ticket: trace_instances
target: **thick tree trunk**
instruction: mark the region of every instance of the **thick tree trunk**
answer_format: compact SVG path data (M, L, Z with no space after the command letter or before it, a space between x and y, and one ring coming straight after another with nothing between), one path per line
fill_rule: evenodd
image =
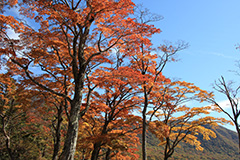
M78 136L79 120L81 118L80 115L80 110L82 103L82 98L84 85L85 69L87 68L83 67L82 66L82 71L77 76L76 73L74 78L75 80L75 94L73 99L71 102L71 108L70 113L68 119L68 128L67 133L64 144L64 147L60 157L59 160L74 160L74 157L76 149L77 140ZM75 70L74 68L75 72L77 72L76 68Z
M68 129L64 145L63 151L59 159L62 160L74 160L74 155L75 153L77 140L78 136L79 118L79 112L81 104L81 98L79 98L77 102L73 101L71 105L70 117L68 125Z

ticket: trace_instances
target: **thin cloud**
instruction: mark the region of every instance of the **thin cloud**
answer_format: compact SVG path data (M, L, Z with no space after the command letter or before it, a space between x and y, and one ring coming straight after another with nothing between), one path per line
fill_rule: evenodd
M230 104L229 100L224 100L216 103L220 104L218 105L221 107L225 110L226 109L227 109L231 108L231 104ZM234 99L235 102L238 103L240 99L240 98L238 98Z
M196 56L197 55L210 55L219 57L223 58L232 59L236 60L236 57L227 55L222 53L209 51L185 51L185 54Z
M231 108L231 104L230 104L229 100L225 100L218 102L219 106L223 108L224 109L226 109Z
M232 59L236 59L236 57L226 55L221 53L213 52L207 52L209 53L205 53L208 54L213 55L225 58Z
M7 33L9 37L9 38L14 39L19 39L19 34L14 32L14 30L13 29L9 29L8 28Z
M209 51L211 52L207 51L199 51L201 52L197 52L201 54L210 55L217 56L222 58L233 59L234 59L235 61L236 57L227 55L222 53L217 52L213 52Z

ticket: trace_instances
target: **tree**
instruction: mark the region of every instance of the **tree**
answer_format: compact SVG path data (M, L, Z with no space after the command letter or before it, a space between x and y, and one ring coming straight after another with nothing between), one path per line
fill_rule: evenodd
M91 68L98 63L108 63L107 57L110 53L113 47L119 47L128 53L129 46L135 46L139 45L137 39L147 40L150 35L157 31L152 25L142 24L129 17L129 14L133 13L133 8L134 4L129 0L121 0L117 1L111 0L87 0L83 1L79 0L74 1L62 0L31 0L18 2L18 4L21 8L19 13L23 16L34 20L33 24L28 24L11 16L0 15L0 32L1 48L0 50L1 58L7 60L7 64L12 72L22 78L31 80L33 84L50 93L63 98L67 100L70 105L67 115L68 119L68 127L63 150L60 159L73 159L78 135L79 121L88 109L90 104L88 99L86 109L81 111L81 104L83 100L84 82L86 78L86 73L91 72ZM19 39L13 39L8 36L7 30L9 28L19 35ZM15 4L17 1L9 1ZM66 92L69 89L74 92ZM91 94L91 89L87 93Z
M231 108L231 111L227 111L227 109L226 109L213 98L209 98L208 101L212 103L217 107L225 114L226 114L233 123L236 129L238 135L239 151L240 154L240 125L238 119L239 121L240 114L239 101L239 97L238 95L240 87L239 86L234 89L233 84L233 82L231 82L227 83L224 78L223 75L219 80L218 78L218 82L215 82L215 84L214 88L217 92L221 93L226 96Z
M67 118L65 114L64 115L65 111L68 105L64 103L66 102L63 98L55 96L50 93L43 92L39 91L33 91L29 94L32 96L31 109L29 107L26 112L29 118L28 119L30 124L33 123L32 130L38 130L38 134L35 134L36 138L43 139L40 145L38 146L43 146L43 155L47 156L47 159L50 159L50 157L54 160L58 158L60 149L62 149L61 145L63 137L65 133L62 129L66 129L66 120ZM43 130L39 130L40 127Z
M14 158L13 149L12 151L11 142L11 138L8 129L7 129L13 119L17 117L16 115L15 115L17 111L21 106L16 104L16 87L14 84L14 80L3 74L1 74L0 77L0 108L1 126L1 131L3 134L5 138L5 146L6 148L10 159L13 160Z
M148 120L146 114L151 100L149 97L151 93L155 86L162 85L163 81L168 81L171 79L166 78L162 75L162 71L163 71L167 63L171 61L175 61L174 57L176 53L188 47L188 44L182 41L179 41L176 46L175 46L170 43L161 44L157 49L153 47L150 39L140 39L139 37L138 42L139 45L135 47L135 46L131 47L131 52L133 53L131 63L133 69L139 72L138 74L141 75L141 80L139 83L139 88L138 92L142 92L141 99L143 100L142 104L143 104L141 113L142 115L142 159L145 160L147 159L146 142L146 133ZM150 24L150 23L161 20L164 17L154 14L150 13L147 9L142 9L142 7L137 7L135 13L136 11L136 21L144 25ZM156 34L162 32L158 29L156 27L153 33ZM142 35L142 37L148 36L150 35Z
M6 6L9 8L10 8L17 4L18 0L2 0L0 3L0 13L3 13Z
M80 151L83 159L88 156L94 159L98 159L100 153L104 153L106 159L113 157L128 158L130 154L134 156L132 149L137 141L136 132L139 126L142 125L142 144L143 160L147 158L146 147L146 133L148 126L154 128L159 122L152 119L165 104L170 111L173 107L169 101L176 101L178 97L171 96L166 100L164 94L159 94L159 91L165 91L169 95L168 88L164 84L172 83L169 79L161 74L168 61L175 61L172 56L189 45L181 42L174 46L170 44L165 44L158 47L161 52L156 52L150 39L153 34L160 33L161 30L148 23L161 19L161 17L153 15L148 12L134 9L134 4L129 0L34 0L24 1L4 0L0 5L0 12L4 14L4 10L17 4L20 13L27 21L12 16L0 15L0 65L7 68L9 72L26 92L28 98L24 105L26 109L25 130L30 131L38 128L38 132L28 134L30 138L36 139L32 145L39 144L39 155L43 158L48 158L66 160L74 160L76 145ZM148 117L148 110L155 105L159 105L158 98L163 98L162 106L155 106L159 108ZM141 106L142 119L134 115L132 111ZM20 37L14 40L8 34L9 29L13 30ZM113 62L112 57L117 52L116 63ZM129 64L122 66L124 57ZM62 137L64 135L64 145L60 146ZM163 134L155 128L158 135ZM191 113L196 111L185 109ZM92 145L87 147L85 142ZM126 155L127 150L132 153ZM61 129L66 126L66 131ZM132 13L138 12L137 16ZM7 117L4 113L2 117ZM81 135L80 139L77 134ZM53 152L51 157L51 149Z
M150 120L154 120L149 123L149 130L162 142L158 145L164 145L164 159L166 160L173 155L175 148L182 142L188 143L195 146L197 150L202 150L204 149L200 146L200 142L196 139L198 134L202 134L204 139L210 140L210 137L216 138L215 132L210 129L207 129L205 125L217 126L219 123L223 124L229 122L223 118L217 118L209 116L203 116L208 114L215 109L211 106L195 107L188 107L186 102L193 101L197 101L202 102L207 101L207 98L212 98L213 94L200 89L200 88L195 86L191 83L178 81L174 82L168 82L161 86L151 94L153 109L147 113L150 117Z
M28 90L24 88L13 79L9 74L5 73L1 73L0 78L0 120L0 157L4 159L36 159L42 156L38 153L41 151L41 147L37 145L42 140L39 138L35 139L36 132L44 133L38 127L38 131L29 129L33 127L33 123L28 123L29 115L28 117L27 111L31 110L31 109L28 103L30 99L28 99L28 94L29 94Z
M146 142L146 133L148 120L147 119L147 112L152 100L154 100L150 98L151 93L159 86L160 86L165 82L169 81L171 80L162 75L162 71L163 71L167 63L171 61L175 61L173 57L178 52L188 47L188 44L181 41L180 40L176 46L170 44L166 44L168 43L159 46L157 52L154 52L153 48L152 50L151 48L151 44L145 44L142 40L140 48L136 55L133 56L132 65L132 67L142 75L141 82L139 82L139 91L137 91L142 93L143 104L142 109L142 119L143 117L142 124L142 155L144 160L147 159Z
M117 52L116 57L112 56L114 63L109 67L104 67L101 69L97 69L89 79L90 81L95 83L95 86L99 86L98 91L93 91L91 105L88 112L83 118L85 126L85 130L87 130L89 134L87 136L82 130L80 131L82 135L79 141L84 142L80 148L85 149L85 154L89 154L86 148L91 147L92 152L90 153L93 160L98 159L101 157L105 156L105 159L112 159L116 158L127 159L131 156L135 156L133 147L136 146L138 138L136 132L139 128L139 123L140 117L136 116L132 113L138 106L139 100L134 90L137 86L139 79L136 72L129 67L123 65L123 61L125 61L124 56ZM134 77L131 75L136 75Z

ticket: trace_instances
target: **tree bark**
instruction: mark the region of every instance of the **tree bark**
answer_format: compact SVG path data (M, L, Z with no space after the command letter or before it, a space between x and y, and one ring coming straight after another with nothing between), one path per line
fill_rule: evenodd
M168 158L170 158L173 154L174 152L174 148L172 147L170 147L170 140L171 139L167 138L166 139L167 144L165 145L164 156L164 160L168 160Z
M5 141L6 149L7 147L8 154L10 158L10 160L14 160L13 154L12 153L12 149L10 147L10 138L8 134L7 133L6 128L5 119L6 118L2 117L2 131L6 139Z
M72 102L71 106L70 117L68 125L68 129L64 145L63 151L59 159L62 160L74 160L74 155L75 153L77 140L78 136L79 118L79 112L81 104L81 99L83 99L79 97L79 99Z
M239 125L236 119L235 121L235 125L238 136L238 142L239 152L239 156L240 154L240 130Z
M60 108L58 110L57 125L55 131L55 137L56 139L54 145L54 150L52 160L57 160L58 156L59 148L60 150L61 135L61 124L63 119L62 118L63 107L61 103L60 105Z
M110 156L111 150L109 147L106 153L105 160L110 160Z
M95 143L94 145L94 149L91 156L91 160L97 160L99 155L99 154L102 144L101 139L100 141ZM103 127L103 129L101 133L101 135L107 134L107 127L109 123L109 121L105 121L105 123Z
M146 87L144 87L144 107L142 113L143 120L143 124L141 125L143 125L142 130L142 160L147 160L147 156L146 143L147 143L146 138L146 132L147 126L146 119L146 115L148 103L148 98L147 94Z
M94 145L94 149L91 156L91 160L97 160L98 158L99 152L101 148L101 142L96 143Z
M11 148L10 147L10 139L7 135L6 144L8 153L11 160L15 160L14 159Z
M142 159L145 160L147 159L146 146L146 116L144 112L143 113L143 121L142 136Z
M81 70L75 69L76 65L77 64L73 64L75 67L73 67L73 71L75 83L75 92L73 100L71 102L71 106L70 113L68 119L68 128L67 133L64 144L64 147L60 157L59 160L74 160L74 157L76 149L77 140L78 136L79 120L81 117L80 110L82 103L82 99L84 86L84 82L86 66L81 66ZM81 64L83 64L83 61L81 61Z

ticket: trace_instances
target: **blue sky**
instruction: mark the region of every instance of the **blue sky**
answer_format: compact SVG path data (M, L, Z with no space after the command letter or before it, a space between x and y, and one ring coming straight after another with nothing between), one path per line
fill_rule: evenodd
M176 77L186 81L192 82L194 83L203 89L211 89L211 83L218 79L221 75L226 76L226 79L238 78L228 70L236 70L235 63L236 60L240 60L240 51L236 49L236 45L240 42L240 9L239 11L240 1L234 0L229 3L225 0L181 0L134 0L135 3L141 3L152 12L162 15L164 19L154 24L163 31L158 35L154 36L153 41L156 45L161 43L165 40L173 42L179 40L183 40L189 43L190 47L183 51L179 52L178 57L181 60L176 63L171 63L166 67L165 74L171 77Z
M238 84L239 77L229 70L239 70L236 66L236 61L240 59L240 50L236 49L236 47L240 41L240 12L239 8L240 4L240 0L233 0L229 1L225 0L133 0L134 3L139 4L143 4L144 7L149 9L152 13L156 13L163 16L165 18L158 22L154 23L156 27L159 27L162 31L160 34L153 37L153 43L157 45L166 40L173 42L180 40L182 40L189 43L190 47L187 49L179 52L178 57L179 61L175 63L171 63L167 65L164 74L169 77L178 78L185 81L194 83L197 86L204 90L213 91L212 85L216 80L222 76L224 76L226 80L233 80ZM220 102L226 100L222 94L215 93L216 99ZM231 129L235 129L232 126ZM225 116L221 114L220 116Z
M153 43L157 45L161 44L165 40L175 43L174 42L181 40L189 43L190 47L178 53L178 57L179 61L175 63L169 63L166 67L164 74L166 77L176 78L192 83L204 90L213 91L212 85L220 76L224 76L228 80L232 80L236 81L240 78L228 70L235 70L239 69L235 65L237 60L240 60L240 50L236 50L236 46L240 41L240 12L239 8L240 4L240 0L233 0L229 1L223 0L132 0L137 4L143 4L143 7L148 8L153 13L159 14L165 18L158 22L154 23L154 25L162 30L161 33L153 37ZM227 100L223 95L216 93L216 99L220 102ZM10 14L16 14L18 13L12 12ZM224 116L222 113L220 116Z
M161 33L153 37L153 43L156 45L162 44L164 40L166 40L174 43L179 40L182 40L189 43L190 47L178 53L178 57L179 61L175 63L169 63L166 67L164 73L167 77L178 78L185 81L193 83L203 89L211 91L212 89L212 83L223 75L228 80L238 80L239 77L234 76L234 73L229 72L229 70L236 70L235 61L240 60L240 50L236 50L236 46L240 41L240 12L239 8L240 4L240 0L233 0L229 1L223 0L150 0L133 0L134 3L141 4L150 10L150 12L158 14L164 17L164 19L158 22L154 23L154 25L162 30ZM9 14L18 15L17 10L11 10ZM225 99L221 96L217 97L220 101ZM12 31L11 35L17 37Z

